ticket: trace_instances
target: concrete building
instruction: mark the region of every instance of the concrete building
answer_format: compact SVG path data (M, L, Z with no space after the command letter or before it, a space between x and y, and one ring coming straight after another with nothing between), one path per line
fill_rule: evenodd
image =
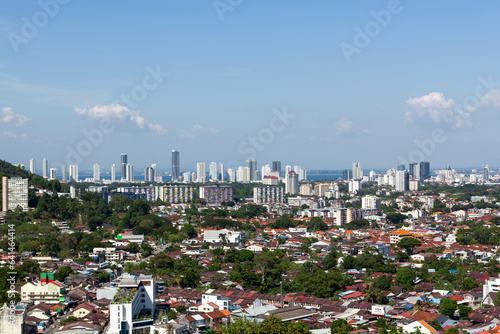
M206 242L215 243L219 243L225 240L226 242L231 243L241 243L242 237L242 232L224 229L222 230L205 230L204 232L204 236L203 241Z
M94 181L100 181L101 177L100 165L97 163L96 162L93 166L93 175Z
M223 202L229 202L233 201L233 188L229 186L221 186L218 185L214 186L210 186L200 187L199 196L209 205L219 205Z
M209 180L211 181L215 181L219 180L218 175L218 166L216 162L211 162L209 166Z
M122 153L121 156L121 179L122 181L126 181L127 169L128 158L127 153Z
M157 198L158 198L165 202L172 203L186 203L194 199L194 187L185 185L170 185L168 186L162 186L156 187Z
M144 181L148 183L154 182L155 180L154 173L155 175L154 170L152 167L145 167L144 177Z
M197 174L196 182L201 183L205 183L206 177L206 166L204 162L200 162L198 163L197 164L197 171L196 176Z
M172 150L172 181L179 181L181 175L180 168L180 152L176 150Z
M395 190L399 192L404 192L409 190L409 175L407 171L403 170L399 170L397 171L396 172L396 177L395 182L396 182L395 186Z
M139 333L148 329L154 324L155 304L155 282L152 276L140 275L142 276L122 279L118 285L118 291L110 305L110 311L109 334L130 334Z
M380 210L381 208L381 200L379 197L367 195L362 198L362 208L365 209L375 209Z
M49 169L48 165L48 161L45 157L42 162L42 166L43 170L42 169L43 174L43 178L48 178Z
M156 188L151 186L147 187L120 187L116 189L116 192L126 194L126 193L140 195L144 195L143 199L144 198L148 201L154 201L157 197L156 192Z
M299 192L298 174L293 171L290 171L290 172L286 174L285 181L285 191L286 193L291 195L298 194Z
M27 283L21 287L21 302L27 304L32 302L36 304L42 302L48 304L55 304L60 302L64 302L63 294L66 292L62 283L54 279L54 273L40 273L40 280Z
M69 181L72 182L78 182L79 177L78 172L78 165L70 165L69 168Z
M30 172L34 174L36 174L36 161L34 158L30 160Z
M62 167L62 180L63 182L68 181L68 167L65 163Z
M264 178L263 176L262 183L264 185L274 185L274 186L278 185L278 181L279 181L278 177L274 176L265 176Z
M27 313L24 305L10 305L6 304L0 306L0 333L17 334L26 334L36 332L36 328L28 328L26 324ZM33 329L33 331L29 330Z
M126 182L130 182L128 183L134 182L134 165L130 163L129 162L126 166L126 176L125 178Z
M363 172L361 169L361 164L356 162L354 162L352 168L352 178L355 180L361 180L363 177Z
M111 181L112 183L116 182L116 166L117 165L113 164L111 166Z
M50 168L49 173L49 179L52 180L56 180L57 178L57 168Z
M301 184L299 187L299 191L300 195L307 196L311 196L314 194L313 189L311 184L307 183L308 184Z
M353 178L353 179L348 182L348 187L349 193L354 193L354 194L358 192L361 188L361 181L358 179Z
M276 186L268 186L266 187L255 187L253 190L253 195L254 203L259 204L285 204L284 188Z
M8 178L6 177L2 177L2 211L7 211L9 210L14 211L19 205L24 211L28 211L28 179L24 179L19 177Z
M281 177L281 161L273 161L272 164L272 170L270 171L275 172L279 173L278 174L278 177Z

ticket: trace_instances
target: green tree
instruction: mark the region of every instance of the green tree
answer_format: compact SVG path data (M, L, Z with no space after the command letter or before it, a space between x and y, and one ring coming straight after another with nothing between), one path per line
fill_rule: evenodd
M60 251L60 245L57 239L53 234L49 234L44 238L42 250L41 250L43 254L50 256L57 256Z
M413 252L414 248L419 246L421 245L421 241L417 239L410 237L404 237L406 238L402 238L398 243L398 247L401 248L405 249L408 254L411 255Z
M398 213L390 213L386 215L386 219L390 221L393 224L403 223L405 219L409 218L406 215Z
M462 305L458 306L458 311L461 318L468 318L468 315L473 312L473 310L472 308L465 305Z
M343 319L338 319L333 321L332 322L330 328L332 334L346 334L349 332L354 330L354 326L349 325L347 321Z
M67 266L61 266L55 273L54 278L59 281L63 282L66 277L72 272L71 267Z
M28 275L29 274L39 275L41 271L38 262L31 260L25 260L21 266L22 271Z
M69 316L69 317L63 320L62 319L60 323L58 324L61 326L65 326L67 324L74 323L72 322L77 322L78 320L78 318L74 316Z
M462 282L462 290L464 291L468 291L479 286L472 277L467 277L469 278L465 278Z
M395 280L396 284L404 284L404 285L406 289L410 289L412 285L413 285L416 278L416 272L411 268L407 267L403 267L398 269Z
M445 298L441 299L438 311L442 314L448 316L448 317L452 317L457 309L457 301L449 298Z
M391 280L386 277L386 275L382 275L374 281L373 286L375 288L381 290L389 290L391 286Z
M175 307L176 311L179 313L184 312L186 310L186 306L184 305L179 305Z

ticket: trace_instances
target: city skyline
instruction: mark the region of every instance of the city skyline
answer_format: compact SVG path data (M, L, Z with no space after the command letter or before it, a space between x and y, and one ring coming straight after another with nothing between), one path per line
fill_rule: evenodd
M363 3L243 3L222 13L209 2L176 3L154 1L149 4L89 1L84 4L75 2L60 4L56 14L48 15L38 3L19 5L9 2L0 16L0 48L3 56L0 65L0 138L7 143L1 157L9 161L27 163L26 158L42 151L53 166L77 164L86 169L97 163L105 167L118 162L110 152L126 152L147 167L149 159L161 166L169 166L171 149L183 152L182 169L201 161L221 161L227 166L248 160L271 161L278 159L319 169L345 168L355 161L375 169L396 163L429 160L436 166L450 165L465 169L488 164L494 168L500 166L500 159L482 149L496 129L500 114L500 70L497 63L500 47L494 42L500 24L495 17L497 2L484 7L469 3L458 6L450 0L428 6L426 2L382 1ZM48 22L36 27L36 33L27 36L26 20L31 23L38 12L48 17ZM117 8L125 15L133 15L136 24L132 27L116 13ZM81 40L89 34L93 36L82 45ZM117 36L127 36L127 43Z

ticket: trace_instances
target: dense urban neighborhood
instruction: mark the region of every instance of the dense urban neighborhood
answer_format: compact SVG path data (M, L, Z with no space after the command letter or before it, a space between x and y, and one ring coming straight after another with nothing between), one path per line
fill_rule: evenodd
M449 168L431 173L428 165L415 163L408 168L399 166L383 173L373 171L366 177L358 164L335 180L308 180L306 170L286 170L284 177L280 165L256 174L251 161L242 180L229 181L217 174L206 178L160 182L154 173L148 181L103 182L98 180L63 180L40 176L0 160L3 211L0 217L1 253L0 281L0 333L131 334L204 333L209 332L232 333L448 333L491 334L500 332L500 264L498 252L500 248L500 175L488 169L466 173Z

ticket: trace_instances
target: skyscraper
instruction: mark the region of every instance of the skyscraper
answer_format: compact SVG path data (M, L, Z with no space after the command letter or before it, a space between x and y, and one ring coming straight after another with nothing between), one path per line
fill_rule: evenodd
M421 180L425 180L430 178L430 163L426 161L422 161L421 163L420 161L420 178Z
M68 167L65 163L62 167L62 181L68 181Z
M57 179L57 168L50 168L49 177L49 179L53 180Z
M352 171L349 169L345 169L343 172L343 180L348 181L352 179Z
M34 174L36 174L36 161L34 158L30 160L30 172Z
M281 161L273 161L272 164L272 170L270 171L275 172L279 172L279 176L281 176Z
M42 162L43 172L43 178L48 178L49 169L48 166L48 161L45 157Z
M489 180L489 167L487 164L483 169L483 178L484 182L490 181Z
M291 171L285 175L285 193L287 193L291 195L296 194L297 194L299 189L298 184L298 174L293 171Z
M209 179L214 181L218 180L218 172L217 163L213 162L211 162L209 166Z
M126 181L129 182L134 182L134 165L130 163L127 163L126 168Z
M218 177L220 181L224 181L226 180L226 176L224 163L220 162L219 164Z
M78 165L70 165L69 168L69 181L74 182L78 182Z
M176 150L172 150L172 180L179 180L181 175L180 172L180 152Z
M121 156L121 178L122 180L126 180L127 168L128 159L127 158L127 153L122 153Z
M355 180L361 180L363 177L363 172L361 169L361 164L356 162L354 162L352 166L352 178Z
M113 184L116 180L116 166L117 165L113 164L111 166L111 181Z
M152 164L151 167L153 171L153 177L151 181L152 182L156 182L157 176L157 166L156 164Z
M145 170L145 176L144 178L145 182L154 182L154 169L151 167L146 167Z
M409 164L409 178L415 180L419 180L420 178L420 166L418 163L414 162L413 162Z
M400 192L404 192L409 190L409 175L407 171L403 170L398 170L396 171L395 190Z
M24 211L28 211L28 179L24 179L19 177L11 177L13 178L2 177L2 211L13 210L20 206Z
M197 164L197 171L196 175L197 175L196 181L200 183L204 183L206 179L206 166L204 162L200 162L198 163Z
M254 159L248 159L246 162L246 167L250 168L249 169L249 171L250 181L257 180L255 172L257 171L257 161Z
M93 166L93 175L94 181L100 181L100 165L97 163L96 162Z

